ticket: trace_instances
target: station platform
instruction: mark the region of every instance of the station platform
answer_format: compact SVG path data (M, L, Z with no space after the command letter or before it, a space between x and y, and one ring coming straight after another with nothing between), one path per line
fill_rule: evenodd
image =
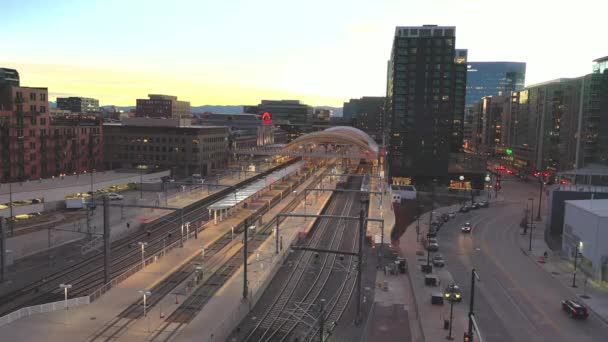
M202 250L230 231L232 227L239 224L252 215L254 208L238 208L233 214L217 224L208 223L202 231L198 233L198 240L191 234L184 243L183 248L177 248L127 279L107 292L92 304L49 313L33 315L16 321L0 328L0 334L8 340L40 341L89 340L98 330L102 328L128 306L141 300L141 291L152 288L188 261L201 255ZM146 319L139 319L124 333L112 340L119 341L142 341L163 322L164 318L171 314L184 299L183 295L172 293L163 298L158 304L150 308ZM219 323L218 318L222 313L227 313L231 307L226 295L231 287L238 284L238 272L229 284L203 308L203 312L184 330L184 334L190 329L194 329L200 338L201 330L210 331L209 327L215 326ZM274 256L274 240L262 244L259 255L252 256L249 262L251 266L250 278L252 290L261 287L262 271L266 262L266 270L271 270L270 264L266 260L270 255ZM285 230L283 236L285 247L289 235L294 233L306 223L295 220L281 225ZM286 200L278 204L262 216L261 221L266 222L283 210L289 203L290 196L286 196ZM214 317L214 324L202 325L196 322L202 317ZM298 187L296 191L303 191L315 179L309 178ZM235 240L243 239L235 234ZM242 279L239 287L242 293ZM301 205L296 211L301 210ZM270 192L279 190L267 190ZM241 296L236 297L239 301Z

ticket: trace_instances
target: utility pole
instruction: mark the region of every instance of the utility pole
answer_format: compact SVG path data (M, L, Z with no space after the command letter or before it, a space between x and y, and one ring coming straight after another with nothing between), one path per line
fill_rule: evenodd
M248 291L247 268L248 250L247 252L248 236L248 219L245 219L244 226L244 238L243 259L243 268L244 266L243 273L243 299L246 300L248 295Z
M365 219L365 215L364 204L367 203L362 196L361 201L362 206L360 210L359 219L359 237L358 256L357 289L357 303L355 324L358 325L360 324L362 319L361 314L362 292L362 277L363 245L364 241Z
M104 236L103 234L104 242L104 284L105 284L111 281L111 253L110 222L110 218L109 214L110 208L109 203L109 199L107 195L103 195L102 199L103 201L103 220Z

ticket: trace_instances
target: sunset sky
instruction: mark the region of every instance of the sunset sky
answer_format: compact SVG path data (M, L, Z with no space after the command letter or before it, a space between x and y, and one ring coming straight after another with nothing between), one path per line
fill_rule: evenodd
M102 105L134 105L136 99L151 93L171 94L197 105L257 104L262 99L298 99L308 104L340 106L350 98L385 95L386 62L389 57L395 26L432 24L457 26L457 48L468 48L470 61L522 61L527 63L526 83L531 84L561 77L576 77L590 72L592 59L608 55L605 21L608 5L606 0L551 1L547 0L517 0L505 1L483 0L377 0L373 1L343 0L171 0L78 0L0 0L0 66L19 69L23 86L49 87L50 97L74 95L98 98Z

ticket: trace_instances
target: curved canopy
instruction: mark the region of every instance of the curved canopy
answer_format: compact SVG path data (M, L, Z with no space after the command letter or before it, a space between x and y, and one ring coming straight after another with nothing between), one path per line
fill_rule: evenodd
M351 145L371 154L376 155L379 149L377 143L366 133L353 127L345 126L337 126L320 131L307 134L299 137L288 144L284 147L284 150L289 151L296 149L303 145L312 143L321 144L330 144Z

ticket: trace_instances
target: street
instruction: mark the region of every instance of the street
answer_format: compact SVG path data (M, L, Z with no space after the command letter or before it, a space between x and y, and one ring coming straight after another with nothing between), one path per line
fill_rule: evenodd
M501 193L506 200L492 203L490 208L475 210L465 214L458 213L457 217L444 225L438 235L440 250L446 261L446 266L462 289L465 298L461 304L467 313L470 297L471 268L475 268L481 280L476 282L474 310L484 341L604 341L608 335L608 325L592 312L587 320L573 320L562 311L560 301L565 298L575 298L575 292L563 285L526 255L527 247L522 248L522 229L519 224L524 212L527 200L531 196L538 200L538 187L536 182L522 183L511 177L504 181ZM461 233L460 228L464 222L469 222L474 226L471 234ZM536 225L541 229L544 221Z

